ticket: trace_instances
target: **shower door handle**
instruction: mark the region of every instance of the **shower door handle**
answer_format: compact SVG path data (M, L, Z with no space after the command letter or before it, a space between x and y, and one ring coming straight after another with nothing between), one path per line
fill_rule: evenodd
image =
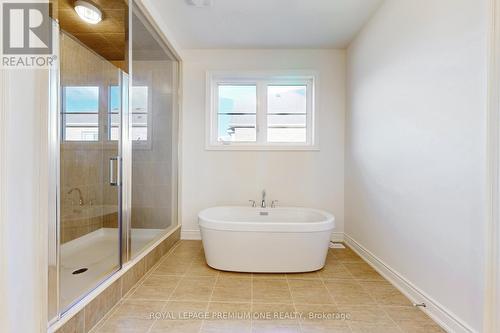
M112 186L117 186L119 185L120 173L119 162L119 158L118 156L116 157L111 157L109 161L109 184ZM115 172L116 169L116 174Z

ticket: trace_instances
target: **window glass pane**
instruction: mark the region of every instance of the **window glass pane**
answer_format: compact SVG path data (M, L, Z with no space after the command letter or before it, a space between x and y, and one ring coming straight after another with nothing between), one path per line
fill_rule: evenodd
M148 111L149 113L148 96L148 86L133 86L132 89L132 113L131 117L132 133L132 141L138 142L141 141L148 141L148 121L150 121Z
M64 88L64 101L62 113L64 140L69 141L99 141L99 87L93 86L68 86Z
M69 113L64 115L65 125L67 127L98 127L98 114L73 114Z
M136 86L132 87L132 112L135 113L147 113L148 109L148 87L146 86Z
M108 139L113 141L114 140L119 140L120 136L120 123L121 101L121 95L120 86L109 86L109 102L108 111L109 115L108 119L109 123L107 129L108 127Z
M119 127L111 127L110 132L110 140L119 140L120 136L120 131Z
M120 125L120 115L118 114L111 114L110 117L111 126L114 127L119 127Z
M99 87L89 86L74 86L72 87L65 87L65 98L64 113L98 113L99 105Z
M246 86L242 85L219 85L219 108L218 112L226 114L231 113L256 114L256 85L250 85Z
M306 142L306 128L268 128L268 142L284 143L288 142L293 143L301 143Z
M306 126L306 115L268 115L268 127L301 127L305 128Z
M98 141L98 128L96 127L66 127L65 132L65 140L68 141Z
M288 114L291 113L306 114L307 105L306 100L306 86L268 86L268 114L284 113Z
M109 115L108 119L109 123L108 130L109 131L108 136L109 140L120 140L120 123L121 99L120 86L110 86L109 89Z
M132 117L132 126L147 126L148 124L148 115L146 114L133 114Z
M256 115L228 115L220 114L218 118L218 140L221 141L247 142L251 142L256 141Z
M295 85L285 86L282 85L278 86L268 86L267 90L268 94L268 111L267 120L268 124L267 141L270 142L281 142L279 143L291 142L295 143L306 142L307 138L306 132L307 130L307 96L306 92L307 86L302 85L300 86Z
M148 128L146 127L133 127L132 130L132 141L140 142L141 141L147 141L148 137L147 136L148 132Z
M256 85L218 85L218 141L247 142L256 142L256 106L257 102L256 91Z
M110 86L109 91L109 100L110 98L109 107L109 112L112 113L119 113L120 111L121 97L120 91L120 87L118 86Z

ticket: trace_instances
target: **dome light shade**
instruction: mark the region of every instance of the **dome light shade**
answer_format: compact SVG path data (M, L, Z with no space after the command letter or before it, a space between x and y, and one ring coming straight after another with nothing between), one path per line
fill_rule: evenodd
M94 5L86 1L82 0L77 0L74 5L75 10L80 17L80 18L86 22L91 24L95 24L99 23L102 19L102 14L101 10Z

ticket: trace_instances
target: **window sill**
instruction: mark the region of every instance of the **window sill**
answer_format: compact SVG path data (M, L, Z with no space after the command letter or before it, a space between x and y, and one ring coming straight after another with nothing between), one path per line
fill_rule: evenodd
M205 151L320 151L319 145L267 145L256 145L234 144L230 144L228 145L209 145L205 146Z

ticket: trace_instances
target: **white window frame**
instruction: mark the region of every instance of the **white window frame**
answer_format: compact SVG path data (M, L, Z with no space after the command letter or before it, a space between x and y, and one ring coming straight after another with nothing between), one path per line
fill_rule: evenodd
M311 71L262 72L233 72L207 71L206 82L206 150L319 150L318 133L318 112L316 108L317 104L318 76L317 72ZM267 142L267 89L268 85L306 85L306 142ZM256 135L256 142L222 142L218 140L218 89L219 85L255 85L257 90Z

